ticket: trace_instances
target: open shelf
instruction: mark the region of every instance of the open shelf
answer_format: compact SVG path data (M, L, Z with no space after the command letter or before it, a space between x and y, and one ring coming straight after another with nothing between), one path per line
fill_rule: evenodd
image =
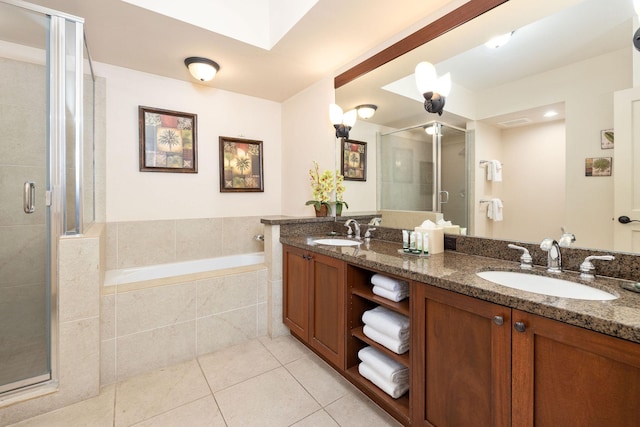
M380 305L400 313L406 316L410 316L409 298L405 298L405 299L399 302L395 302L386 298L384 298L374 294L370 288L352 288L352 292L353 294L366 299Z
M376 342L372 340L363 333L363 327L359 327L351 330L351 335L359 340L364 342L372 346L407 367L410 367L410 350L403 354L398 354L390 350Z
M410 406L409 391L399 398L394 399L368 380L360 375L359 370L357 365L346 370L346 377L361 390L375 401L399 421L406 425L410 424Z

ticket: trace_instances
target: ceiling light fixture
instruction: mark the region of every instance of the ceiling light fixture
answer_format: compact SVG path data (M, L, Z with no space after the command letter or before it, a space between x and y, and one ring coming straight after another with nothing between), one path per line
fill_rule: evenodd
M203 81L208 81L213 79L220 68L219 64L209 59L201 57L187 57L184 61L192 76L198 80Z
M549 118L554 117L558 115L558 112L554 111L555 110L552 110L545 112L543 116L546 118Z
M336 138L349 138L349 132L354 125L357 119L357 113L356 109L351 110L344 113L341 107L336 104L330 104L329 109L329 114L331 122L336 130Z
M507 44L510 40L514 32L513 31L508 33L497 36L492 38L488 41L485 44L486 47L496 49L502 47Z
M359 117L366 120L366 119L370 119L375 113L377 109L377 106L373 104L362 104L364 105L360 105L355 108Z
M432 124L431 126L425 126L424 131L425 129L426 134L430 135L434 135L435 133L435 128Z
M452 83L450 72L438 78L434 66L428 62L421 62L416 66L415 71L416 84L420 92L425 98L424 106L425 110L431 113L436 113L442 115L446 97L450 92Z

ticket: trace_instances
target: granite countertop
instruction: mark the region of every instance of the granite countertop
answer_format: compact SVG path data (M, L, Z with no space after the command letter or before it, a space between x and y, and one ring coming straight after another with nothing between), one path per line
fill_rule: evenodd
M519 263L449 251L424 257L402 254L400 243L377 240L362 243L359 248L354 246L340 247L314 244L312 240L328 236L307 236L281 237L281 243L340 259L354 265L408 279L426 283L438 287L567 323L616 337L640 343L640 295L620 288L621 280L597 276L595 280L589 281L580 280L578 272L564 272L559 276L546 273L545 268L536 266L530 273L550 276L580 283L607 291L620 298L608 301L589 301L542 295L510 288L492 283L477 276L477 272L488 270L520 271Z

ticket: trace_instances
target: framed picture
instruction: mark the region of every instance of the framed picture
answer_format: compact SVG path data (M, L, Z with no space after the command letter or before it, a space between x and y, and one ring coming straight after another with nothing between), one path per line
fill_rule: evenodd
M264 192L263 158L262 141L225 137L219 137L220 163L220 192Z
M186 113L139 106L139 129L140 171L160 172L197 173L197 115Z
M585 176L612 176L612 157L599 157L597 158L585 158Z
M614 148L614 130L612 129L601 130L601 149L610 149Z
M367 143L359 141L344 139L342 142L341 172L345 180L362 181L366 181L366 149Z

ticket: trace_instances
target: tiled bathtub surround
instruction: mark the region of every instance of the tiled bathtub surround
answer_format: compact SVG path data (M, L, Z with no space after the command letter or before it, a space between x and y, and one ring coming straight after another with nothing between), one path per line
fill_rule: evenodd
M107 224L107 252L106 269L108 270L168 263L246 253L263 252L263 243L252 238L264 231L259 217L227 217L225 218L210 218L148 221L116 222Z
M192 359L200 355L222 349L267 334L267 268L263 265L258 265L198 274L199 275L174 278L172 284L165 280L104 287L101 302L101 384L105 385L149 371Z

